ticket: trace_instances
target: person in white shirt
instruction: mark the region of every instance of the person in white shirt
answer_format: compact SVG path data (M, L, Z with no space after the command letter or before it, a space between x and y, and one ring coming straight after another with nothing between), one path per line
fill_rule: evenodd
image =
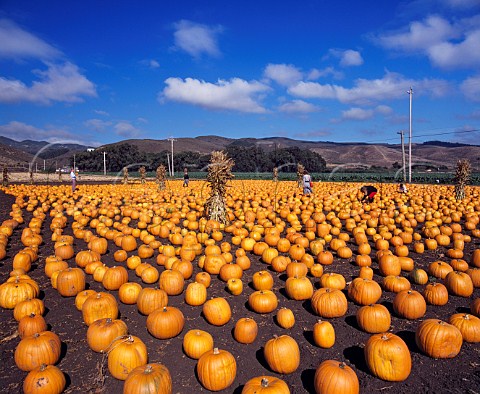
M71 179L72 183L72 192L75 191L76 185L76 176L74 168L72 167L70 174Z
M304 171L303 180L303 193L306 195L308 195L312 193L311 177L307 170Z

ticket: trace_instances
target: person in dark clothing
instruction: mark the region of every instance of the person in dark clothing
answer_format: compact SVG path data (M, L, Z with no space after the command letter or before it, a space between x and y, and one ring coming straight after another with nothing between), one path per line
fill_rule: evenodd
M369 203L373 202L374 198L377 193L377 188L373 187L375 186L367 185L369 186L363 186L360 190L364 195L364 196L361 201L364 202L364 201L368 201Z

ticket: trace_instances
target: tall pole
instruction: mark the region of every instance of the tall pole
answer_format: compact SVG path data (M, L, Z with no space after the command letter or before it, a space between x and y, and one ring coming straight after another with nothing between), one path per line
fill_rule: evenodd
M413 182L412 181L412 106L413 90L411 86L408 92L409 96L409 183Z
M170 155L171 154L167 153L167 160L168 166L169 176L172 176L171 169L170 159Z
M399 132L396 134L400 134L401 138L402 157L402 161L403 177L403 181L406 182L406 160L405 151L404 136L404 132L403 130Z
M46 169L46 163L44 158L43 162L44 160L44 166L43 164L44 169L44 173Z
M104 160L104 176L106 176L106 153L104 150L103 154L104 158L103 162Z
M172 176L174 176L174 158L173 151L174 153L173 146L175 144L173 144L175 140L173 137L168 139L170 142L171 140L171 168Z
M76 169L76 161L75 160L76 158L74 153L73 158L73 164L74 172Z

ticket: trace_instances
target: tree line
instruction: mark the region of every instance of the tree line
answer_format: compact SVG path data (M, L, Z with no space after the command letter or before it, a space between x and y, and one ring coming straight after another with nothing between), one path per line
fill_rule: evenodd
M297 163L301 163L309 172L320 172L325 170L326 163L322 156L315 152L297 147L291 147L267 151L255 145L249 146L239 146L234 143L227 146L225 150L228 156L234 160L233 172L271 172L275 166L281 172L296 172ZM131 171L137 171L143 165L147 171L155 171L158 166L162 164L168 169L168 151L163 151L159 153L140 152L137 146L127 143L123 143L106 147L102 149L89 152L76 153L76 167L85 172L100 172L104 170L104 159L103 152L106 152L106 172L118 172L126 167ZM174 168L177 172L186 167L192 172L201 171L207 171L210 160L210 154L201 154L197 152L183 151L174 154ZM73 166L73 158L69 164Z

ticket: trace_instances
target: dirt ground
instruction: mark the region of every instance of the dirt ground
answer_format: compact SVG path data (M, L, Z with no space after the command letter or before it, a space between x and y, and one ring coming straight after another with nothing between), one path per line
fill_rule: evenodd
M292 393L314 393L313 380L315 370L323 360L330 359L344 361L354 369L359 379L362 393L480 393L480 344L464 343L459 355L453 359L432 359L421 353L414 342L415 329L426 318L447 319L456 312L468 312L471 299L480 297L480 289L476 289L471 298L451 296L446 306L428 306L426 315L422 319L411 321L397 317L392 308L393 293L384 291L380 302L388 308L392 315L391 331L404 339L410 349L412 358L412 372L404 382L396 383L382 381L371 374L364 361L363 348L370 335L358 329L355 317L358 306L349 300L347 315L330 320L336 331L335 345L328 350L315 347L312 337L312 329L318 318L312 311L309 301L303 302L288 299L284 290L286 276L271 271L275 281L274 289L279 299L279 307L288 307L294 312L296 320L294 327L287 330L275 324L275 312L264 315L253 313L247 306L248 296L254 291L250 283L254 272L268 267L252 254L252 266L243 276L244 290L240 296L232 296L226 291L224 283L214 277L208 292L209 297L226 297L232 309L232 319L224 327L216 327L209 324L202 315L202 308L186 305L183 294L169 297L169 304L181 309L187 321L181 335L169 340L159 340L149 334L146 327L146 318L137 311L136 305L126 305L119 302L120 318L127 324L130 334L140 337L147 346L150 362L158 362L167 366L172 376L174 393L199 393L207 391L200 384L195 372L197 361L189 358L181 351L184 334L191 329L198 328L212 333L216 347L230 351L237 359L237 375L233 385L220 393L240 393L246 381L255 376L264 375L276 376L286 381ZM53 287L44 272L44 261L54 250L49 227L51 218L48 214L43 229L44 241L39 250L39 259L29 274L40 284L42 298L46 307L45 317L50 329L58 335L62 342L62 354L58 366L67 376L66 393L100 393L117 394L122 392L124 383L110 376L102 355L91 351L86 342L87 327L83 322L81 313L75 308L74 297L63 299ZM14 351L21 338L7 338L15 333L18 324L13 317L12 310L0 309L0 329L2 341L0 345L0 393L21 393L23 381L27 373L19 370L14 363ZM289 334L299 343L302 362L295 373L280 376L270 370L263 356L263 346L273 335ZM31 218L31 212L25 212L25 223L19 226L9 240L6 258L0 261L0 283L4 282L12 268L13 257L23 246L20 241L21 232ZM236 322L243 317L253 317L259 326L258 336L252 344L244 345L233 340L232 331ZM349 281L358 274L358 266L336 258L333 265L325 267L325 272L338 272ZM429 251L421 255L412 254L417 267L425 268L431 262L440 258L445 249L434 252ZM14 198L0 191L0 222L8 218ZM108 252L101 261L110 266L114 266L113 253L118 249L111 241ZM472 242L466 245L466 258L480 246L480 239L472 238ZM94 281L91 275L87 275L88 287L98 291L106 291L101 284ZM74 246L76 252L87 249L85 241L76 239ZM129 280L138 282L144 287L155 287L141 282L134 272L129 271ZM185 284L185 288L200 270L194 261L194 275ZM71 216L64 233L72 235ZM156 255L146 261L156 266ZM425 286L411 285L414 290L422 291ZM375 272L375 279L381 282L381 277ZM318 279L311 278L317 288ZM76 266L72 258L69 265ZM111 291L117 298L119 292Z

